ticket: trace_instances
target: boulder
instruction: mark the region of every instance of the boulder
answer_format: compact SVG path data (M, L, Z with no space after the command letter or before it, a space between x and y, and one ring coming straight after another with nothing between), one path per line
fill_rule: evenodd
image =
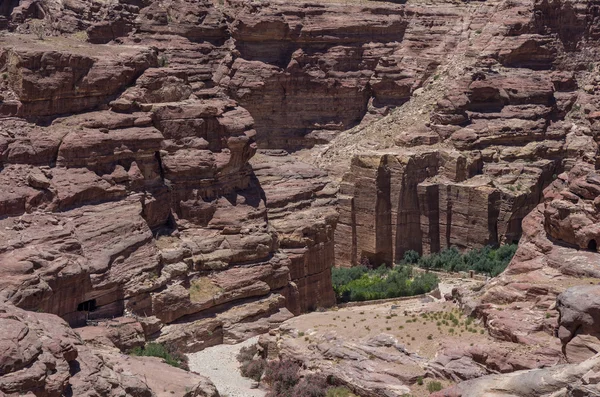
M569 360L580 361L595 355L600 347L598 321L600 321L600 286L594 285L582 285L569 288L558 296L556 307L560 314L558 322L558 337L560 338L563 348L563 352Z

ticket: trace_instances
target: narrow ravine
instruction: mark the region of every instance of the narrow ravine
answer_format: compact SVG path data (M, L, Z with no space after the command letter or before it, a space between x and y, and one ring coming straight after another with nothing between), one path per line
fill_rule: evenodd
M222 397L264 397L266 393L262 390L251 388L254 381L241 375L239 368L239 364L236 357L240 351L242 347L249 346L257 343L258 337L254 337L241 343L233 345L228 345L224 344L211 347L199 352L188 355L190 370L197 372L211 379Z

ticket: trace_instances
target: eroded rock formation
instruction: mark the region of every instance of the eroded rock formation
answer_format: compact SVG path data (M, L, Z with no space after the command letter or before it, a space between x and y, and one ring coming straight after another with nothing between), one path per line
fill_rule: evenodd
M454 245L462 249L520 241L520 249L506 272L480 291L454 291L463 309L481 318L492 337L502 341L487 354L465 346L462 353L445 347L435 363L470 375L436 369L435 375L457 380L497 371L507 372L565 361L580 363L598 351L595 331L576 332L590 320L572 312L568 287L597 282L598 214L597 138L599 114L597 1L488 0L483 2L325 3L184 0L91 2L10 0L0 4L0 182L0 298L24 316L56 314L75 326L118 316L113 330L98 337L105 346L125 350L151 339L190 352L220 343L232 343L271 330L295 314L334 304L330 266L351 266L367 258L372 265L399 261L408 249L428 254ZM20 391L43 390L48 396L76 386L76 377L59 371L61 378L5 386ZM532 357L523 358L506 347L514 343L528 346ZM559 296L561 341L553 336L557 323L555 300ZM52 360L64 367L74 359L53 354ZM96 356L90 355L84 364L95 368ZM146 385L139 385L139 393L151 393Z
M573 49L564 41L573 39L556 33L550 7L536 2L522 2L510 6L498 4L497 12L491 14L471 13L471 22L478 30L466 32L468 48L463 41L457 44L456 51L465 51L463 58L455 56L456 65L438 68L434 77L419 95L434 103L429 119L406 124L407 115L397 114L366 129L365 137L381 135L388 128L403 129L394 137L394 144L405 149L393 148L385 136L377 146L390 145L389 149L369 150L368 154L356 155L342 183L339 235L352 235L353 239L341 239L336 254L336 265L346 266L366 258L377 264L397 262L408 249L428 254L453 245L464 249L518 241L522 233L521 221L542 199L542 191L561 171L571 169L577 161L595 163L597 147L591 125L579 115L579 109L595 99L576 90L594 75L575 71L594 67L595 58L573 57ZM426 91L436 90L436 79L445 79L445 94L440 97ZM584 41L591 35L578 38Z
M297 183L297 192L287 196L295 182L270 184L269 177L298 179L272 163L263 166L269 198L248 161L256 152L254 115L228 96L231 62L240 57L232 42L236 29L227 27L225 11L209 2L198 1L129 5L44 2L3 9L10 31L2 38L1 177L7 189L2 192L0 222L4 222L0 257L6 273L1 286L3 298L22 308L57 314L73 325L83 325L86 321L125 315L139 316L145 336L180 346L182 350L191 350L226 341L233 342L265 331L295 313L334 304L329 270L333 262L333 232L337 217L334 207L335 189L325 189L327 176L306 166L306 182ZM204 342L196 340L202 328L197 322L210 322ZM43 24L45 41L23 33L38 29ZM114 40L109 46L93 45ZM274 221L269 220L270 207Z
M163 390L175 386L179 393L188 397L200 396L218 397L218 393L210 381L200 375L191 375L180 369L164 365L158 361L142 357L131 357L124 361L120 354L107 350L97 350L85 345L79 335L57 316L45 313L37 313L16 308L12 305L3 303L0 309L0 325L3 331L1 344L3 348L0 373L0 391L6 395L22 395L29 392L37 396L85 395L104 396L152 397L163 394ZM175 378L179 384L167 384L164 380L170 378L172 382ZM157 376L164 382L157 382ZM184 391L186 385L190 391Z

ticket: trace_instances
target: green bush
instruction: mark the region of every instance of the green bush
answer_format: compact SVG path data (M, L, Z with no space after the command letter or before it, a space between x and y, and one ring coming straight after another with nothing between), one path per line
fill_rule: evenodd
M443 389L442 384L438 381L432 381L427 384L427 390L431 393L439 391Z
M410 250L405 253L403 258L400 263L401 264L417 264L420 258L420 254L413 250Z
M145 356L158 357L163 359L166 363L175 367L181 368L187 370L187 360L185 356L176 352L173 350L168 348L161 344L157 343L149 343L142 347L137 347L131 350L130 354L134 356Z
M332 273L333 287L339 302L374 300L379 299L392 298L404 296L411 296L426 293L437 287L438 279L436 275L428 273L423 273L413 276L413 270L411 266L405 265L398 265L392 269L382 265L378 269L370 270L365 267L347 268L333 268Z
M369 269L365 266L356 266L349 268L334 268L332 272L332 279L333 285L342 285L347 284L352 281L361 278L364 274L368 273Z

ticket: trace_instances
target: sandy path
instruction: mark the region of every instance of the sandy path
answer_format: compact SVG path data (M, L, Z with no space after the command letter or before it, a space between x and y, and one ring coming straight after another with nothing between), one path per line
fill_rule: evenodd
M222 397L264 397L266 393L261 390L251 388L253 381L242 376L239 370L239 364L236 357L242 347L251 345L257 343L258 337L256 337L235 345L217 345L196 353L188 354L190 371L195 371L211 379L215 385Z

